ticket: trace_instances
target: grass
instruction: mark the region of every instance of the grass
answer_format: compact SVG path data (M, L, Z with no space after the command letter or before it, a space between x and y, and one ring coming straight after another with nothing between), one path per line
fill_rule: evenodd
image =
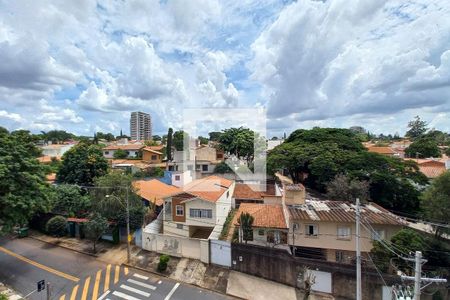
M224 223L224 225L220 235L219 240L226 240L228 236L229 229L231 225L231 223L234 217L236 211L235 209L231 209Z

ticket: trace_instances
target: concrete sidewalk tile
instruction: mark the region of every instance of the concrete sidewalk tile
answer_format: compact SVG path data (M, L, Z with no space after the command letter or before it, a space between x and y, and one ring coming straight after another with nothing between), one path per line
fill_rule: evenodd
M231 271L228 278L228 284L226 293L230 295L250 300L255 299L272 299L295 300L297 299L295 288L278 283L242 273L235 271Z

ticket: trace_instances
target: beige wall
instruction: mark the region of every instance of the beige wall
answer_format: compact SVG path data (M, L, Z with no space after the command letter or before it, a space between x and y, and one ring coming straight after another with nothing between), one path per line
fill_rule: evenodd
M186 205L186 220L185 224L188 225L201 226L210 227L214 227L216 223L216 207L215 203L202 200L198 199L194 200L192 200L185 203ZM191 218L190 215L190 209L211 209L212 211L212 217L211 219L207 218Z
M299 229L295 231L294 238L293 237L293 221L291 221L288 237L288 242L291 246L293 244L297 246L330 249L334 249L351 251L355 251L355 236L356 228L355 224L351 223L314 222L298 221ZM361 225L361 251L368 252L372 249L372 235ZM385 234L385 239L390 239L397 231L401 229L401 226L385 225L371 225L376 230L384 230ZM337 226L350 227L350 239L346 240L337 238ZM318 236L309 236L305 235L305 224L314 224L318 225Z
M215 148L209 147L202 147L200 148L192 151L195 151L196 158L197 160L214 161L217 159L216 150Z

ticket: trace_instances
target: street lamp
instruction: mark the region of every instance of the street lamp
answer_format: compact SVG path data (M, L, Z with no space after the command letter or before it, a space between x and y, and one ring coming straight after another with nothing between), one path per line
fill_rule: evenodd
M81 188L92 189L109 189L116 188L125 189L126 191L126 212L127 232L127 263L130 263L131 257L131 247L130 243L131 241L130 230L130 226L129 199L129 187L121 186L100 186L96 187L90 186L77 186ZM115 196L113 195L107 195L104 197L108 198L111 196Z
M119 187L121 188L125 188L126 190L126 215L127 235L127 263L130 263L131 255L131 248L130 241L131 243L130 226L130 222L129 203L129 188L127 187ZM108 198L115 195L107 195L104 197Z

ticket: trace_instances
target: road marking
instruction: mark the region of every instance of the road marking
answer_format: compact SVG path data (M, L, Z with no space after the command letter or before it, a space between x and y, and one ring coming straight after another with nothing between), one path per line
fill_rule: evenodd
M0 251L5 253L18 259L28 263L34 266L54 274L72 281L77 282L79 281L79 278L70 275L54 269L29 259L25 257L15 253L7 249L0 246Z
M63 295L58 299L61 300L65 300L65 295Z
M114 285L115 284L118 282L120 274L120 268L121 267L117 266L115 268Z
M144 287L145 287L152 290L156 290L156 287L152 285L140 282L136 280L132 279L128 279L127 281L134 284Z
M80 285L76 285L73 289L71 295L70 300L75 300L79 286Z
M90 281L90 277L91 276L87 277L85 281L83 290L81 300L86 300L87 298L87 294L89 289Z
M129 268L125 267L124 270L125 275L128 275L129 270L127 269Z
M100 271L97 271L96 277L94 285L94 289L93 291L92 298L93 300L97 300L98 295L99 287L101 276L102 270L98 270Z
M109 290L110 278L111 265L110 263L107 267L106 271L104 287L104 292L108 291Z
M164 299L165 300L169 300L173 294L180 284L180 283L177 282L169 293Z
M150 293L145 292L135 288L122 284L120 287L120 288L130 291L134 293L139 294L145 297L149 297L150 295Z
M141 275L136 273L134 273L133 276L141 279L147 280L150 279L146 276Z
M97 300L101 300L107 296L110 292L108 289L104 294L97 299Z
M138 298L136 298L121 292L115 291L114 290L113 295L114 295L121 298L128 300L141 300Z

